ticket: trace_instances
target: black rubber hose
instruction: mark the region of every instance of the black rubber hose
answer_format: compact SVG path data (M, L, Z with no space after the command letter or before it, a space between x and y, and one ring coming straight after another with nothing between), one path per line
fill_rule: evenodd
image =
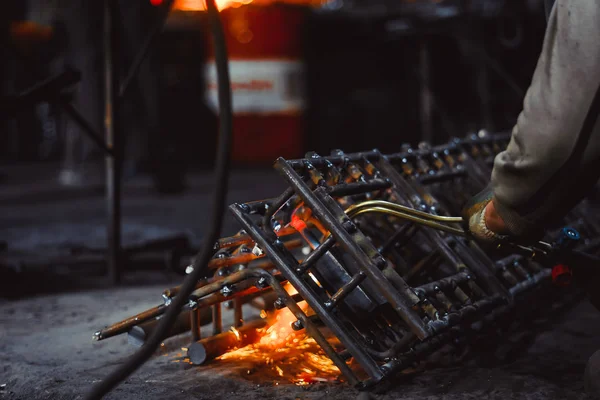
M228 66L227 52L223 27L216 7L215 0L206 0L211 31L214 43L218 82L218 90L220 129L216 165L216 188L210 226L199 255L195 260L193 265L194 269L186 278L183 283L180 292L173 300L167 311L161 319L157 328L145 344L124 363L107 376L104 380L93 386L89 393L85 396L85 400L94 400L101 399L141 366L151 357L165 338L168 331L175 321L182 307L187 303L189 295L195 288L197 281L204 275L209 260L213 254L213 247L220 235L221 230L228 184L232 135L232 122L231 89Z

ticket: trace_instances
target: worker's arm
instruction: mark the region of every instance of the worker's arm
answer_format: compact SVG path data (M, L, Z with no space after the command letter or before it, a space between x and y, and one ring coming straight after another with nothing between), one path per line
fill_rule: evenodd
M494 204L486 204L483 196L473 200L466 211L470 227L476 237L484 234L489 237L492 233L507 234L518 237L536 236L551 223L560 219L588 193L600 176L600 127L596 121L589 141L581 157L567 163L573 153L578 137L600 81L600 3L594 1L558 0L550 16L542 51L530 86L525 97L523 110L519 117L507 149L495 158L488 199ZM477 231L477 226L485 228L482 232Z

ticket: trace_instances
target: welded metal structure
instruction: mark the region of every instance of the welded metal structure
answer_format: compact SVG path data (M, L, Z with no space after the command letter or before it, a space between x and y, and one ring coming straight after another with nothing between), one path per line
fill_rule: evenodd
M242 305L260 296L270 298L274 308L288 307L298 319L292 325L295 330L305 329L337 366L347 382L360 388L370 388L425 359L448 343L459 348L481 336L512 332L520 322L551 308L550 303L560 303L559 289L550 285L554 259L552 254L558 244L583 244L586 251L595 251L596 242L580 240L577 230L590 239L599 233L600 225L584 201L568 218L569 230L563 230L562 242L540 242L531 246L509 245L491 255L465 236L457 216L466 201L487 185L494 156L506 146L509 136L480 134L437 147L424 144L416 148L405 147L398 153L384 155L376 150L349 155L337 150L325 158L311 152L299 160L277 159L275 168L287 182L288 188L276 199L230 205L230 209L243 228L236 236L222 239L215 245L215 256L207 267L211 277L199 283L183 312L189 314L189 323L180 330L191 329L193 342L200 340L200 325L212 321L214 336L223 332L221 309L223 302L235 311L235 328L244 327ZM179 288L164 291L164 304L97 332L96 339L102 339L125 332L163 314ZM286 281L299 292L291 297L282 286ZM309 307L306 313L297 305L305 300ZM560 226L548 238L559 237Z

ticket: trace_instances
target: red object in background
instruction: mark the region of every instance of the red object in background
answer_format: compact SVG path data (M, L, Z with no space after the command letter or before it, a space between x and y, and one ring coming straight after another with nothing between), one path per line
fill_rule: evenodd
M564 287L570 285L572 280L572 271L569 267L565 265L560 264L553 267L552 272L552 277L553 283L559 286L563 286Z
M247 5L236 8L226 8L220 12L224 27L230 63L234 115L233 128L233 161L245 163L257 163L272 162L278 157L293 158L302 157L304 150L302 119L304 103L301 31L307 7L281 4L262 6ZM212 42L208 41L209 54L205 70L207 103L218 113L217 81Z
M163 2L163 0L150 0L150 3L154 6L160 6Z

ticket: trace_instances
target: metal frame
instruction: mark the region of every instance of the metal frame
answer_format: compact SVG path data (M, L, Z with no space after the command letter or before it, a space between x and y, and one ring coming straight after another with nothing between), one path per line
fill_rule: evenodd
M331 157L321 157L311 152L301 160L278 159L274 166L290 186L276 199L231 205L230 209L243 228L237 235L219 240L215 247L216 254L208 266L215 272L213 277L200 283L186 310L213 308L213 334L222 332L221 303L233 300L236 328L244 327L240 306L248 296L263 296L269 285L277 295L274 308L288 307L298 319L292 326L295 330L306 329L352 385L364 389L388 380L397 372L425 359L446 344L460 345L460 340L503 329L509 336L513 323L532 319L549 307L536 301L550 279L550 269L531 259L527 251L492 258L465 237L398 219L395 213L381 213L373 204L395 204L426 212L443 221L457 222L452 218L460 202L486 186L493 156L507 145L508 134L453 140L448 146L404 148L402 152L385 155L376 150L351 154L335 151ZM173 288L164 293L165 304L98 332L97 339L113 336L162 313L179 290ZM299 294L290 296L273 285L274 281L292 284ZM582 225L591 233L600 231L600 221L587 219ZM191 321L192 340L199 341L199 313ZM305 300L315 315L308 316L295 305ZM332 334L343 346L343 350L335 349L328 338ZM354 205L363 204L359 213L348 212ZM297 253L299 247L310 248L309 252ZM588 241L587 246L599 246ZM576 226L578 212L574 212Z

